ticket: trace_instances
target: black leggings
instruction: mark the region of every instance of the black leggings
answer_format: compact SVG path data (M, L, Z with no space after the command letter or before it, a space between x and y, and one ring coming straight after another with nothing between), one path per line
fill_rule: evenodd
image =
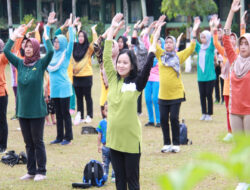
M140 114L142 113L142 91L138 98L137 103L137 113Z
M171 129L172 133L172 137L173 145L178 145L180 144L179 139L179 132L180 134L179 127L179 114L181 103L176 103L178 104L164 105L159 104L160 112L160 119L163 135L164 146L165 145L170 145L171 143L170 135L169 130L169 118L170 116Z
M134 153L136 154L122 152L111 149L110 148L111 157L111 161L113 169L114 169L116 181L116 189L119 190L127 190L127 185L129 189L130 190L138 190L140 189L139 178L139 165L141 153Z
M73 139L72 124L71 118L69 110L70 104L70 97L66 97L68 98L53 98L56 108L57 129L57 135L56 139L60 141L61 141L64 139L68 141L70 141ZM64 127L65 129L65 136L64 133Z
M85 98L87 106L87 115L89 115L92 119L93 117L93 104L91 94L91 90L92 86L89 86L85 87L74 87L75 89L75 91L77 99L77 110L81 112L81 119L84 119L84 107L83 98L85 95Z
M215 97L216 101L220 102L220 98L221 96L221 101L224 102L223 90L224 82L223 78L220 77L221 71L220 65L219 67L218 65L215 69L216 75L215 86L214 84L215 90Z
M7 109L8 99L8 95L4 96L1 96L0 99L0 148L6 149L7 147L8 130L7 119Z
M39 174L45 175L46 173L46 152L44 143L43 139L45 118L41 118L31 119L23 118L19 118L19 122L20 124L23 137L26 147L26 151L28 159L27 166L28 174L32 175Z
M198 82L200 97L200 101L202 110L202 114L206 114L211 115L213 114L213 96L212 98L214 83L216 81L208 81L206 82Z

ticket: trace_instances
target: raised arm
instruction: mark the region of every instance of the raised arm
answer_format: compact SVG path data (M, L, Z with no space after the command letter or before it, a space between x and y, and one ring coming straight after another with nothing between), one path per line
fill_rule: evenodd
M79 17L77 18L73 21L72 14L70 16L69 26L68 31L69 29L69 42L67 47L66 54L67 57L71 57L72 51L73 53L74 41L74 37L75 39L74 34L75 36L74 28L77 24L80 18Z
M17 68L18 68L18 65L23 62L23 60L14 55L11 51L11 49L13 45L16 40L16 39L21 38L23 38L23 35L22 35L25 29L25 25L22 25L20 26L16 29L15 30L10 37L10 38L5 46L3 51L6 57L9 61L10 62Z
M247 12L246 10L241 18L240 29L240 36L244 35L246 32L246 16Z
M237 55L232 46L231 41L230 43L231 26L233 17L235 13L236 12L240 9L241 5L240 4L240 0L234 0L231 6L231 8L228 15L224 29L224 31L223 42L224 46L228 59L231 65L234 62L237 57Z
M45 29L48 37L50 36L50 26L56 22L57 20L55 17L56 13L54 12L50 12L49 15L47 23L47 25L43 28L48 27ZM48 49L46 45L46 43L44 38L43 36L43 41L46 51L48 51Z
M46 27L44 27L44 30L43 37L45 41L47 49L46 54L41 60L42 68L45 70L49 64L53 56L53 52L54 53L52 44L47 34Z
M176 51L179 51L179 48L182 36L183 36L183 33L182 33L178 36L176 44Z
M15 55L19 50L20 52L21 44L22 46L23 37L21 38L17 38L15 42L13 49L12 47L12 51ZM33 20L34 19L30 20L28 24L26 26L25 24L24 30L22 34L24 36L27 32L28 29L32 26Z
M179 56L180 64L184 63L187 58L194 52L196 44L195 42L191 42L191 44L185 49L179 52L177 52L178 58Z
M89 48L90 52L88 52L92 55L94 51L94 42L96 42L98 38L98 36L96 30L96 26L98 25L95 25L91 27L91 28L93 39L90 45L89 44Z
M139 74L136 79L136 87L138 91L142 91L145 87L148 80L149 74L150 76L150 71L153 65L154 60L156 51L156 47L158 39L159 39L160 33L162 26L166 24L164 21L165 17L164 19L160 19L157 23L157 25L155 29L153 40L151 46L150 44L149 52L146 63L143 67L141 72Z
M114 38L115 38L121 29L124 28L125 21L124 20L120 22L118 26L118 28L117 26L114 32L113 37Z
M109 31L107 37L107 41L106 39L104 47L103 60L104 66L108 79L109 82L113 80L116 76L116 72L113 65L112 58L112 50L113 38L115 31L119 26L120 23L123 16L123 14L119 13L118 12L112 20L111 27L110 25Z
M235 13L236 12L240 9L241 5L240 4L240 0L233 0L233 2L231 6L231 8L228 15L225 25L224 29L226 33L226 34L230 34L231 30L232 21Z

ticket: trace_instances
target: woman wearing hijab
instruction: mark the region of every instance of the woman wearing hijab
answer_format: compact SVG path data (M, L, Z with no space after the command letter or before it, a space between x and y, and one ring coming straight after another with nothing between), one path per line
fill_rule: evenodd
M70 59L73 50L74 38L74 34L73 27L76 23L78 19L75 20L73 24L72 19L72 15L71 13L69 24L69 43L67 42L67 38L61 34L55 36L54 41L54 54L52 59L48 67L49 74L50 80L50 96L55 103L56 109L56 116L57 124L56 122L57 130L57 136L55 140L50 143L55 144L61 143L61 145L66 145L70 144L73 137L71 117L69 111L70 97L72 94L72 88L67 72ZM48 23L47 29L47 35L51 31L49 25L52 23ZM49 15L54 19L55 15L54 12ZM63 133L65 129L65 134Z
M195 50L198 55L197 64L197 70L198 84L200 96L200 100L202 112L202 116L199 120L205 120L207 121L212 120L213 108L213 96L212 98L214 83L216 77L214 65L214 52L215 48L213 43L213 39L210 31L204 30L200 35L201 45L197 40ZM210 27L212 27L212 21L210 21Z
M128 45L127 44L128 38L124 36L120 36L117 41L118 43L119 51L122 51L124 49L129 49Z
M77 125L84 121L87 123L91 123L93 116L93 103L91 93L93 74L92 68L91 57L94 51L93 44L97 39L97 34L95 30L96 25L91 28L93 36L93 41L90 45L89 43L87 35L85 31L80 30L77 37L79 42L75 42L74 45L73 54L70 63L73 64L73 85L75 90L77 101L77 112L76 116L74 120L74 125ZM84 118L84 108L83 97L85 96L87 107L87 115L85 121Z
M18 57L22 59L24 59L24 50L26 42L28 38L25 35L26 34L28 29L32 26L33 20L33 18L25 27L22 35L24 35L22 38L18 38L15 42L13 49L12 47L12 52ZM17 78L18 72L17 74L17 70L12 64L10 65L11 71L11 83L15 97L15 102L16 104L17 92ZM11 120L15 120L17 119L16 112L12 118L11 116Z
M249 97L250 86L250 33L247 33L241 36L238 41L239 54L236 53L230 41L231 27L234 14L239 10L241 6L240 4L240 0L233 0L230 11L225 24L223 40L224 47L230 64L231 64L230 81L230 104L229 108L230 116L230 122L232 129L232 134L237 134L250 135L250 95ZM247 190L250 186L250 185L244 182L240 182L236 188L236 190Z
M160 83L159 96L160 120L161 125L163 134L164 145L160 152L164 153L169 152L175 152L175 153L180 151L179 128L179 114L181 102L185 101L185 95L183 83L181 77L181 73L180 66L193 52L195 48L195 43L196 33L200 23L200 19L196 19L193 28L193 38L190 46L184 50L176 53L176 39L172 36L167 36L165 39L165 50L162 50L158 44L157 49L156 56L159 62L159 69ZM172 143L171 142L169 128L169 119L170 119L172 134ZM173 143L173 147L171 144Z
M32 38L27 39L24 50L24 59L21 59L11 53L11 49L16 39L22 37L22 33L24 29L23 25L14 31L4 49L4 52L8 60L17 68L18 72L17 106L17 114L21 128L22 133L26 147L27 156L28 158L27 167L28 173L19 179L23 180L34 179L34 181L38 181L46 179L46 153L44 144L43 139L45 116L47 115L46 104L44 100L43 91L43 81L44 73L53 56L53 50L52 45L47 35L45 30L44 34L45 42L47 46L47 53L45 57L41 59L40 56L40 44L36 39Z
M227 125L228 131L227 135L222 139L227 142L232 140L233 137L230 123L229 112L229 102L230 82L230 64L224 47L219 43L218 38L217 30L219 23L219 19L215 18L214 21L214 29L213 36L214 44L219 53L223 58L223 61L221 65L221 75L220 77L224 79L223 95L224 97L227 115ZM234 50L237 54L239 54L239 50L237 47L237 36L235 33L231 33L230 36L230 41ZM244 14L241 20L241 32L240 30L241 35L245 34L246 25L245 22L245 15L247 14Z

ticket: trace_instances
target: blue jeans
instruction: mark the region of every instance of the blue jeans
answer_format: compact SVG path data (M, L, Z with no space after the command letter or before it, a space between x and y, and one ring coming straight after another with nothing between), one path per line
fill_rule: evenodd
M108 177L109 171L109 165L111 162L110 148L109 148L105 146L103 146L102 149L102 155L104 166L104 175L107 175ZM112 178L116 177L115 176L113 169L112 172Z
M160 116L158 100L159 88L159 82L148 81L145 88L145 97L147 109L149 118L149 122L150 122L154 123L154 119L153 104L155 109L155 117L156 123L160 123Z

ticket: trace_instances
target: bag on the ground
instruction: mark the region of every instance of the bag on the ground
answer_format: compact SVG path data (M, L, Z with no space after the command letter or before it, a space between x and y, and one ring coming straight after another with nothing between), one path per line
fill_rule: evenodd
M72 183L72 187L75 188L81 188L83 189L88 188L92 186L95 186L100 187L104 185L107 180L107 176L105 175L104 174L104 170L102 165L99 161L93 160L92 160L86 164L84 169L83 172L83 183Z
M7 155L2 156L1 161L2 163L12 166L12 167L17 164L27 164L27 157L25 153L23 152L22 152L18 155L16 154L14 150L10 151L9 151L5 154Z
M86 126L82 127L81 135L82 134L97 134L99 133L95 130L97 129L91 126Z
M179 140L180 138L180 143L181 145L185 145L192 144L192 142L189 138L188 140L188 136L187 133L188 135L187 128L187 127L184 121L184 119L183 119L181 124L179 125L180 131L180 135Z

